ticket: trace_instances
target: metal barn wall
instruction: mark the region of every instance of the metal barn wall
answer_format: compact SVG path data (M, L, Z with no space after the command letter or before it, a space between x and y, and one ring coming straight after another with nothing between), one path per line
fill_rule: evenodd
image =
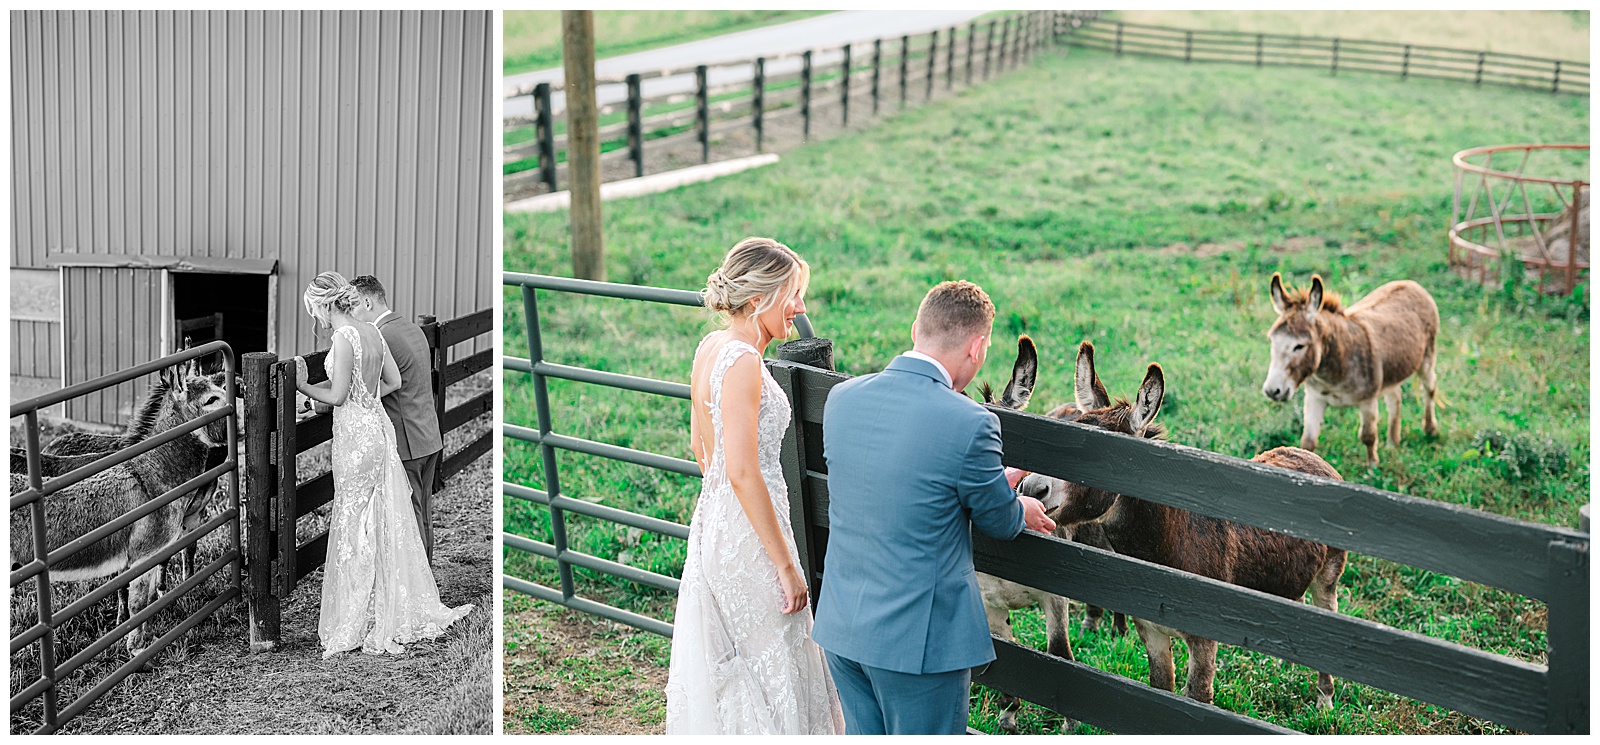
M59 379L61 372L61 324L57 321L12 318L10 322L10 345L11 375L18 376Z
M320 344L299 300L306 283L320 270L374 274L385 282L397 312L454 317L492 304L491 230L496 199L491 156L492 17L488 11L61 11L12 11L10 47L12 70L12 266L54 266L57 253L278 259L276 351L286 355L315 350ZM82 359L94 351L68 344L67 384L110 371L114 362ZM62 311L68 327L101 322L87 296L67 292Z
M160 270L120 268L75 267L64 270L64 307L80 309L64 318L66 345L66 379L68 384L88 380L162 356L160 320L163 275ZM154 376L149 376L68 401L65 414L71 419L104 423L125 423Z

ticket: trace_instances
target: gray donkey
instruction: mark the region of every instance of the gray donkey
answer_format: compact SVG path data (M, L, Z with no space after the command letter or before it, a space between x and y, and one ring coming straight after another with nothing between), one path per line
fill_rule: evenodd
M212 448L227 446L227 420L222 419L146 453L45 497L46 546L53 551L176 487L204 472ZM83 581L116 575L176 542L184 530L186 518L193 521L208 490L201 487L52 565L52 581ZM226 392L213 377L193 373L191 366L162 369L157 386L161 390L150 436L173 428L226 406ZM11 512L11 560L13 569L34 560L31 509L20 509ZM129 613L136 614L155 599L161 571L157 567L135 579L130 586ZM125 644L136 655L144 646L144 626L131 630ZM27 475L11 473L11 494L27 490Z

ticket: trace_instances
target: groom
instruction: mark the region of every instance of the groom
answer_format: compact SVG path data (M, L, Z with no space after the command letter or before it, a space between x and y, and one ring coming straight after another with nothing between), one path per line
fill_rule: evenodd
M430 349L423 331L413 322L395 313L388 307L385 289L372 275L361 275L350 282L363 296L363 302L352 314L359 320L375 324L383 336L401 376L401 387L381 400L394 428L399 454L412 490L412 499L423 544L430 563L434 545L431 523L431 499L442 455L443 446L431 382L432 369Z
M1039 501L1012 493L1021 471L1010 475L1002 465L999 418L960 393L985 363L995 307L980 287L960 280L937 285L924 297L912 329L914 349L894 359L883 372L858 377L833 388L825 404L823 434L830 498L825 580L817 606L812 638L824 649L843 706L848 734L965 734L971 669L996 659L972 560L971 526L995 538L1014 539L1024 527L1046 534L1055 528Z

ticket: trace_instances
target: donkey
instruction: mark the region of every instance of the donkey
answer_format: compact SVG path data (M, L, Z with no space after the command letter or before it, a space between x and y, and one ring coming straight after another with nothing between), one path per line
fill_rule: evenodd
M1012 641L1010 612L1037 604L1044 610L1048 653L1069 660L1074 659L1068 635L1068 604L1065 598L988 574L978 573L977 577L984 602L988 625L992 634ZM1018 352L1011 377L997 400L989 384L980 385L980 392L984 402L1015 410L1023 410L1031 398L1037 375L1037 350L1030 336L1023 335L1018 338ZM1076 540L1111 551L1098 525L1070 526L1059 525L1053 534L1066 540ZM1018 729L1015 719L1020 699L1003 693L998 701L1001 711L998 724L1002 731L1016 733ZM1104 610L1090 605L1084 629L1091 630L1098 628ZM1051 417L1076 419L1076 410L1069 404L1049 413ZM1021 491L1024 495L1039 498L1049 512L1054 507L1044 492L1032 493ZM1126 623L1122 614L1116 614L1116 624L1119 634L1126 631Z
M1337 612L1337 584L1346 562L1345 550L1033 473L1025 479L1029 491L1044 491L1060 506L1054 520L1068 524L1100 523L1115 552L1290 599L1301 599L1309 587L1314 605ZM1165 428L1154 422L1164 397L1164 375L1159 365L1151 364L1133 402L1109 399L1095 371L1092 344L1080 345L1074 382L1081 423L1132 436L1164 440ZM1217 642L1137 618L1133 620L1146 649L1152 687L1172 691L1175 679L1172 637L1181 636L1189 647L1187 697L1206 703L1212 702ZM1256 456L1253 461L1339 480L1339 473L1311 451L1282 446ZM1331 675L1319 672L1317 706L1331 709L1333 688Z
M211 448L226 446L226 419L220 419L184 437L180 437L126 463L120 464L45 497L46 546L53 551L203 473ZM197 515L208 490L198 488L52 566L52 580L81 581L116 575L171 545L182 535L186 516ZM226 392L211 376L191 375L169 368L161 370L159 385L163 391L151 434L165 431L226 406ZM16 510L10 515L11 560L13 569L34 560L31 510ZM136 614L155 599L160 572L159 566L134 579L129 588L129 613ZM125 643L132 654L142 652L145 630L142 625L129 633ZM10 474L12 495L27 489L27 476L14 473Z
M1415 373L1424 392L1424 431L1430 438L1439 435L1435 414L1436 385L1435 370L1436 338L1440 324L1437 307L1431 295L1416 282L1405 280L1387 283L1346 309L1336 295L1325 293L1320 276L1313 275L1309 291L1286 291L1277 272L1269 285L1273 306L1280 316L1266 333L1271 343L1270 365L1262 390L1269 399L1287 402L1301 383L1306 385L1301 449L1315 451L1326 407L1358 407L1360 412L1360 438L1366 448L1368 467L1377 466L1377 430L1378 400L1382 398L1389 414L1388 440L1391 447L1400 444L1400 384Z

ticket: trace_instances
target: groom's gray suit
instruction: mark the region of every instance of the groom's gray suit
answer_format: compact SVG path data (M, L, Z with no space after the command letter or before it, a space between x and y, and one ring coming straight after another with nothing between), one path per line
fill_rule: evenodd
M971 525L996 538L1013 539L1024 527L1023 509L1004 477L998 417L950 387L936 366L924 360L900 355L883 371L838 384L829 394L824 413L824 452L829 476L829 528L823 587L818 602L812 638L827 652L851 734L965 733L970 669L995 659L972 559Z
M398 452L412 490L412 500L424 549L430 562L434 546L431 524L431 501L443 450L443 445L432 386L432 357L425 333L413 322L391 311L374 320L387 344L401 376L401 387L381 399L394 428Z

